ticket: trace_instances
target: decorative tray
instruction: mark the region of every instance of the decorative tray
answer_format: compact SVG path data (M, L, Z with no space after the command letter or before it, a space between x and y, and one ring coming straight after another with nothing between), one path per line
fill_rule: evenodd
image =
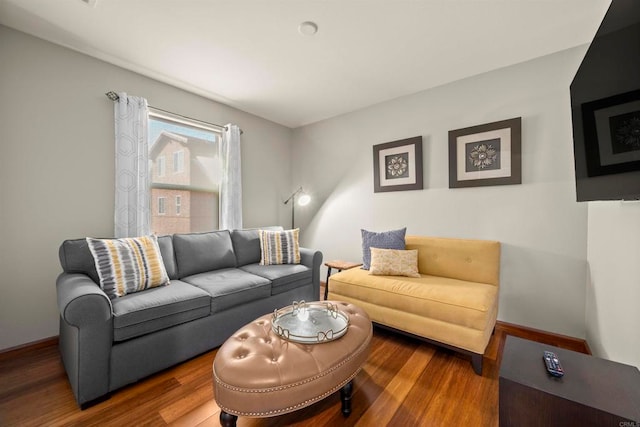
M339 310L336 305L328 302L317 302L307 303L303 301L298 302L294 301L292 305L284 308L275 310L272 319L272 330L281 337L290 341L307 344L312 344L328 342L339 338L346 333L349 323L349 319L347 315Z

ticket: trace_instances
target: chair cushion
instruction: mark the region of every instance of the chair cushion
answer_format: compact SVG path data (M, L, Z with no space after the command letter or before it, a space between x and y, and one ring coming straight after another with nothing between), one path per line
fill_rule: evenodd
M211 297L207 292L179 280L172 280L168 286L153 288L140 292L131 294L112 300L114 316L114 341L121 341L180 324L188 321L210 315Z
M251 264L241 267L241 269L251 274L263 277L271 281L271 294L274 295L285 292L303 285L311 283L312 279L312 269L302 264L261 265L257 264Z
M356 301L361 301L428 318L479 330L483 330L487 322L487 317L494 309L497 303L498 288L494 285L434 276L422 275L418 278L395 276L371 276L367 271L355 268L329 276L329 291Z
M174 234L173 238L173 242L178 269L178 274L180 279L192 275L215 270L227 268L231 268L236 266L236 259L229 230L222 230L213 232L203 233Z
M271 296L271 282L266 278L254 275L240 269L232 268L208 272L186 277L182 280L205 291L211 296L211 313L221 312L220 311L256 300Z

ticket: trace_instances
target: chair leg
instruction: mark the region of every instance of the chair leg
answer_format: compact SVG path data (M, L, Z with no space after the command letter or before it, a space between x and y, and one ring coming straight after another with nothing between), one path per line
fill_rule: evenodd
M473 353L471 357L471 362L474 370L477 375L482 376L483 355L484 354L481 354Z

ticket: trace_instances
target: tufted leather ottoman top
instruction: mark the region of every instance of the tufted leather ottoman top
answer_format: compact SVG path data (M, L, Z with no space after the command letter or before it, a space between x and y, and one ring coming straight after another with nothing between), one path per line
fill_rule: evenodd
M349 317L349 326L345 335L333 341L316 344L301 344L285 340L271 330L272 314L266 315L243 327L230 337L218 350L213 365L215 399L222 410L233 415L260 417L274 416L294 411L317 402L340 389L356 376L369 355L372 327L371 322L365 311L355 305L344 302L332 302Z

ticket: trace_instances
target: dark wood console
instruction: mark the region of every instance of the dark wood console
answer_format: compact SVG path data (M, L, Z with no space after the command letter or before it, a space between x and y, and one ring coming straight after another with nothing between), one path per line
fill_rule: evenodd
M499 423L500 427L557 426L581 426L640 427L640 371L635 367L515 337L509 336L506 341L502 357L499 376ZM557 354L566 374L560 378L551 377L547 372L542 357L544 350L549 350Z

